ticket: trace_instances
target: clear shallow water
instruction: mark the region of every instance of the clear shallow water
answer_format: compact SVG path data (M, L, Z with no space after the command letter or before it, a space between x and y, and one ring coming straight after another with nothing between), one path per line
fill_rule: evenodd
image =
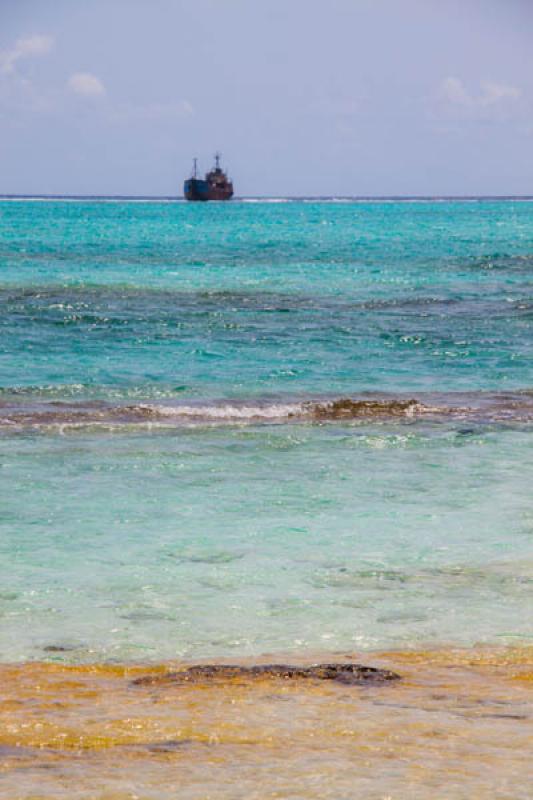
M374 662L400 672L404 679L372 686L348 686L331 681L269 679L199 680L192 683L159 681L165 668L150 667L151 684L139 685L132 681L147 674L147 667L114 665L71 666L37 663L0 666L3 691L0 706L1 796L7 799L126 800L203 800L207 797L228 800L262 800L270 795L297 800L404 798L427 800L443 795L458 800L529 800L531 708L531 647L458 651L373 653Z
M198 206L184 204L7 202L0 205L0 438L2 659L125 660L256 655L270 651L421 646L427 644L517 643L531 638L532 453L531 448L533 203L265 203ZM324 415L300 411L347 396L358 402L376 397L388 408ZM417 407L395 407L413 397Z
M444 424L434 427L387 425L282 426L273 428L222 428L116 434L25 435L0 439L4 508L1 535L3 657L11 660L42 657L47 646L65 646L71 660L142 659L260 654L266 652L457 643L508 642L531 635L531 541L533 518L529 502L533 461L529 433L521 430L479 430L465 435Z

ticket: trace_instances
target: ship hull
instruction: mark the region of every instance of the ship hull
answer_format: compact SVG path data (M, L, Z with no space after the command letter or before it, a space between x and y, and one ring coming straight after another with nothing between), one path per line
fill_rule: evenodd
M233 187L231 183L227 183L222 186L211 185L208 181L195 178L190 178L184 182L184 195L186 200L204 202L209 200L214 201L223 201L230 200L233 195Z
M204 202L210 199L209 194L209 185L207 181L194 178L184 181L184 196L189 201L197 201Z
M233 188L231 183L223 186L209 186L208 198L209 200L222 201L230 200L233 195Z

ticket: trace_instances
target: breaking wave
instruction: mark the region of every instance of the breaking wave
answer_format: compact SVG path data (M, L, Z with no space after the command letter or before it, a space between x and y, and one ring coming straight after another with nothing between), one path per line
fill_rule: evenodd
M288 401L256 400L227 402L193 403L143 402L130 404L101 401L56 401L20 402L16 399L0 401L0 429L10 430L55 427L77 428L89 426L114 427L137 425L152 426L240 425L253 424L320 423L399 420L414 421L421 419L438 421L446 419L467 420L474 422L533 421L533 393L526 390L507 394L475 393L451 393L440 395L424 395L418 398L406 397L374 396L303 399Z

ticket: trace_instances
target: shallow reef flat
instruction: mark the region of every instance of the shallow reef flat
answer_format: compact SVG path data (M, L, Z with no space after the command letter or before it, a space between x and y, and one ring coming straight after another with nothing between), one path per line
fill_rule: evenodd
M452 797L482 800L530 798L527 776L531 757L533 647L515 648L441 649L367 653L363 661L376 669L374 676L398 675L399 679L367 680L354 683L336 681L332 665L356 664L362 658L353 654L314 654L315 662L327 662L328 672L290 656L291 669L278 667L286 658L242 662L237 667L211 664L115 665L66 666L55 662L0 666L3 699L0 703L0 797L11 800L57 798L124 800L239 798L420 798Z
M532 562L533 396L532 322L533 204L509 201L206 204L78 202L0 202L0 495L0 800L528 800L533 668Z

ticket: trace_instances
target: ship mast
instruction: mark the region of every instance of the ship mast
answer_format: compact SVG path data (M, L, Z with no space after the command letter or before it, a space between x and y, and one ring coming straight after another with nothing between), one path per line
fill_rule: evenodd
M219 171L220 169L220 160L221 156L220 152L217 151L215 154L215 165L216 171Z
M193 158L193 163L192 178L195 179L197 178L197 158Z

